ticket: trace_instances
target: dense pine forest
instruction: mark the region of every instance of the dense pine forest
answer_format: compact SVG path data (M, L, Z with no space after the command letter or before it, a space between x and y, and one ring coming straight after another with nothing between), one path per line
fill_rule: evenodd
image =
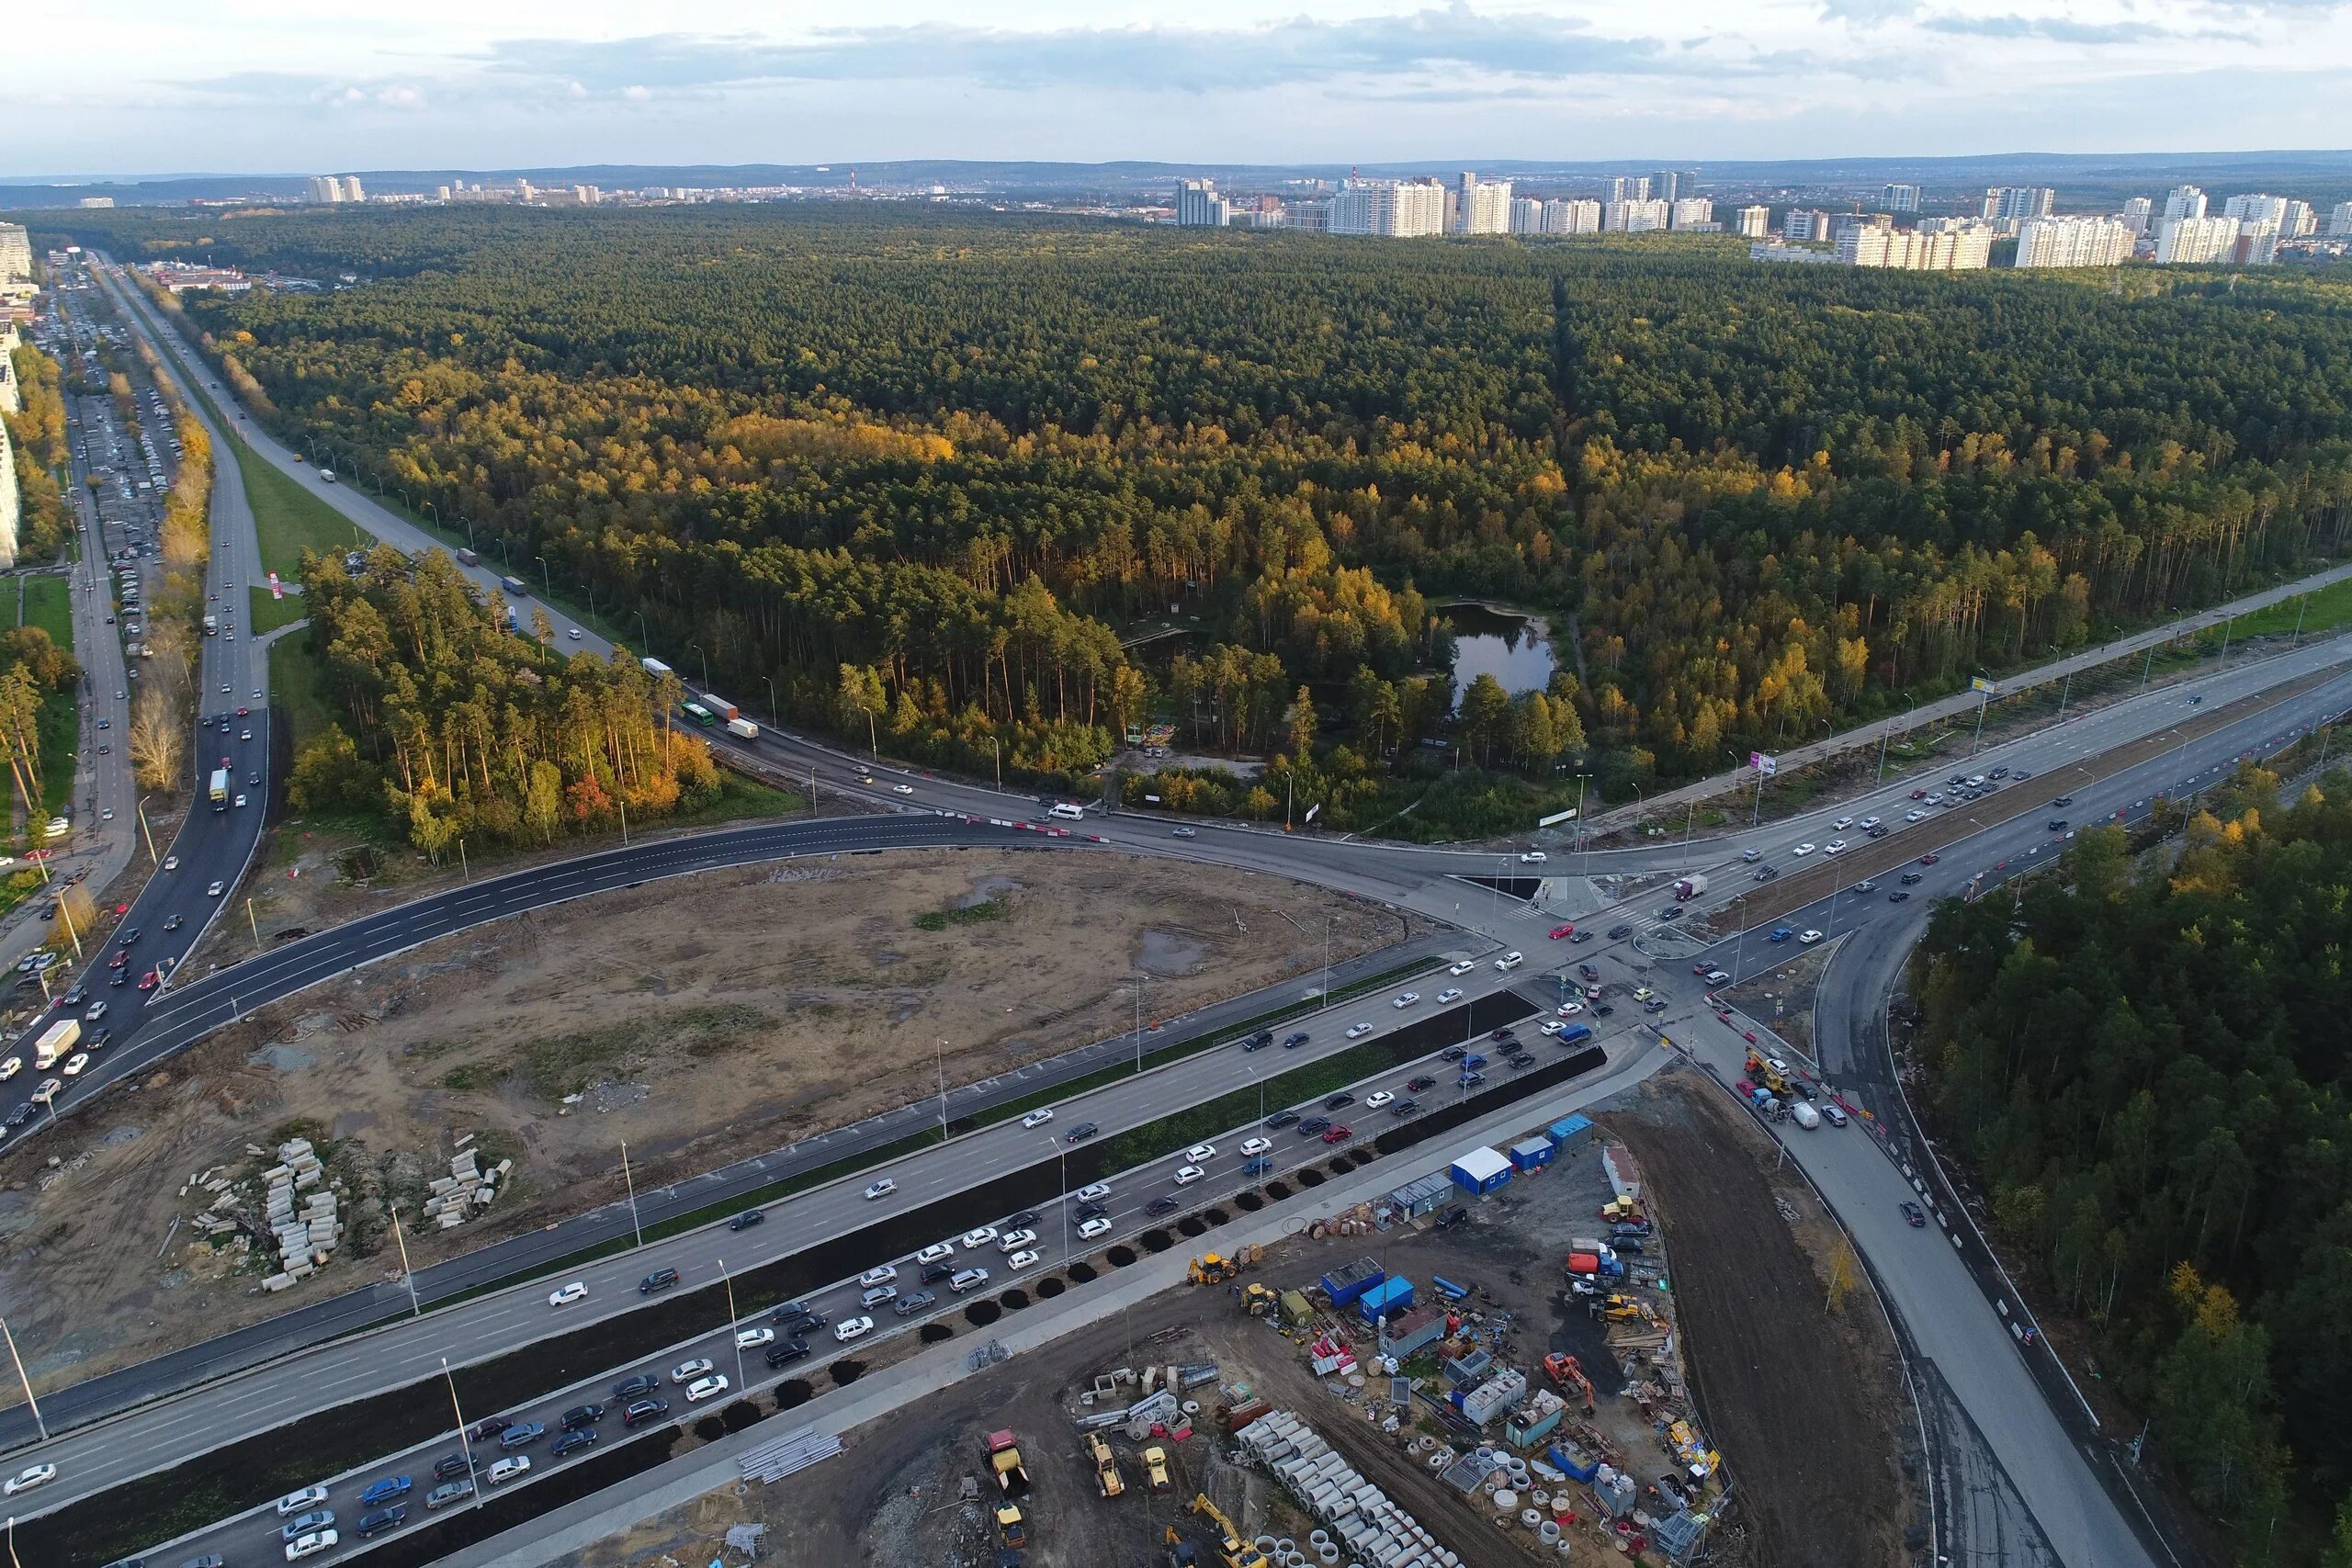
M2248 768L2188 825L2177 863L2134 863L2119 829L2086 832L2068 856L2066 878L2034 880L2021 895L1941 906L1917 959L1935 1113L1988 1178L1994 1223L2037 1267L2051 1295L2098 1328L2101 1372L2151 1416L2157 1453L2201 1503L2257 1543L2292 1504L2352 1496L2352 1437L2341 1416L2352 1379L2352 1060L2342 1041L2352 989L2343 961L2347 889L2352 887L2352 773L2335 770L2281 810L2277 775ZM2352 1554L2352 1501L2345 1502L2339 1548Z
M542 558L563 590L662 649L707 654L714 682L757 705L773 680L786 708L922 761L1068 774L1103 759L1125 724L1172 718L1183 745L1282 758L1344 828L1387 819L1460 750L1462 807L1397 825L1460 833L1523 821L1526 792L1574 758L1616 786L1720 767L1726 750L1811 733L2244 587L2343 547L2352 506L2352 287L2318 278L2130 269L2087 276L1892 274L1753 265L1728 243L1407 243L790 206L636 211L471 209L322 215L74 214L80 236L125 256L200 257L355 285L187 301L214 355L282 421L528 575ZM1566 665L1549 689L1455 728L1438 603L1494 595L1552 615ZM1187 789L1220 808L1264 811L1280 786L1242 795L1209 780ZM1193 635L1173 659L1121 642L1172 618Z

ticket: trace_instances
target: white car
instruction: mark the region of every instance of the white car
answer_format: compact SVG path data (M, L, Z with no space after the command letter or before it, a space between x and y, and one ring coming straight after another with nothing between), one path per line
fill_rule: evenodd
M552 1307L559 1307L585 1299L589 1292L584 1281L575 1280L565 1284L550 1293L548 1303Z
M12 1077L23 1069L23 1059L18 1056L10 1056L4 1062L0 1062L0 1082Z
M1809 841L1796 845L1791 852L1793 857L1802 858L1809 856L1815 852L1816 846Z
M1851 828L1854 824L1854 818L1849 816L1839 816L1832 824L1834 830L1842 831Z
M571 640L582 640L583 635L580 628L576 627L567 628L567 637Z
M1922 810L1915 808L1906 811L1905 815L1905 821L1910 823L1915 823L1924 818L1928 813Z
M1448 971L1449 975L1458 976L1470 972L1476 967L1476 961L1473 959L1465 959L1450 965Z
M1255 1157L1271 1152L1272 1145L1270 1140L1261 1137L1251 1137L1244 1142L1239 1147L1239 1154L1245 1157Z
M163 865L163 870L166 872L174 872L177 870L179 865L179 858L175 855L166 857Z
M695 1403L725 1393L730 1386L729 1382L722 1373L697 1380L686 1388L685 1396L689 1403Z
M707 1374L713 1371L714 1364L708 1358L695 1358L682 1362L671 1371L670 1376L673 1384L683 1384L690 1382Z
M1216 1151L1213 1144L1202 1143L1194 1145L1188 1149L1185 1156L1188 1162L1195 1164L1202 1164L1216 1157Z
M1108 1234L1113 1228L1113 1222L1107 1218L1098 1217L1083 1222L1079 1228L1080 1238L1091 1239Z
M529 1457L525 1455L514 1455L502 1458L492 1463L486 1474L487 1483L493 1485L501 1485L527 1472L530 1468Z
M301 1512L327 1501L329 1496L327 1486L315 1484L299 1490L278 1499L276 1505L276 1513L281 1517ZM53 1467L35 1467L36 1469L48 1468L53 1475ZM10 1490L16 1490L12 1483Z
M1040 1261L1040 1254L1034 1250L1023 1250L1012 1254L1006 1260L1008 1269L1016 1271L1026 1269L1035 1265Z
M1385 1107L1392 1103L1396 1097L1391 1091L1376 1091L1365 1098L1363 1104L1367 1110L1375 1110Z
M1399 1010L1419 1002L1420 998L1419 993L1409 991L1399 995L1393 999L1392 1006Z
M1018 1229L1003 1234L999 1243L1001 1252L1009 1253L1035 1246L1038 1240L1036 1233L1027 1229Z
M1357 1039L1373 1032L1375 1026L1369 1022L1360 1022L1345 1030L1345 1037L1349 1039Z
M1464 994L1459 988L1449 987L1438 993L1435 1000L1442 1005L1461 999Z
M1519 857L1521 863L1538 864L1546 863L1547 857L1544 852L1537 851L1530 851L1523 853Z
M1833 857L1845 853L1849 846L1842 839L1830 840L1825 847L1824 853Z
M735 1334L735 1345L740 1349L749 1349L772 1343L775 1337L774 1328L763 1325L759 1325L740 1330Z
M1026 1114L1023 1119L1022 1125L1025 1128L1034 1128L1050 1122L1054 1119L1055 1111L1049 1108L1041 1108Z
M1094 1182L1080 1189L1075 1195L1080 1201L1100 1201L1109 1198L1112 1193L1112 1185L1102 1182Z
M864 1198L869 1201L883 1198L895 1190L895 1180L885 1177L871 1183L864 1190Z
M1583 1010L1583 1004L1579 1001L1570 1000L1559 1004L1555 1010L1558 1016L1564 1018L1572 1017Z
M1539 1032L1545 1035L1555 1035L1567 1026L1558 1020L1545 1021L1539 1026Z
M942 1242L923 1247L915 1256L914 1260L920 1267L947 1260L955 1255L956 1246L951 1242Z
M70 1077L78 1076L89 1064L89 1055L85 1052L77 1052L67 1059L62 1069L63 1076Z
M858 1278L859 1287L869 1289L894 1281L899 1274L894 1265L885 1264L864 1271Z
M62 1091L63 1086L60 1079L50 1078L43 1081L29 1097L32 1101L45 1106L51 1104L57 1094Z
M6 1481L1 1490L10 1496L53 1481L58 1472L54 1463L38 1463L29 1466ZM324 1489L316 1489L322 1498Z
M225 890L225 886L221 881L216 880L208 885L206 897L220 897Z
M1808 929L1800 935L1799 941L1802 945L1814 945L1824 940L1824 933L1816 930Z
M855 1316L844 1320L835 1325L833 1334L838 1343L846 1343L862 1337L871 1331L874 1325L873 1318L866 1316Z
M912 785L901 783L892 786L894 793L903 795L912 795L914 792Z
M1881 818L1875 815L1862 817L1859 821L1858 826L1863 830L1867 832L1881 826Z
M287 1561L292 1562L320 1551L330 1550L339 1544L340 1533L332 1528L303 1534L285 1546L284 1554ZM504 1463L527 1463L527 1461L501 1461Z
M244 807L247 804L247 796L241 793L234 796L234 806L239 808Z
M967 1249L976 1249L995 1240L1000 1233L991 1225L984 1225L967 1232L961 1238L961 1244Z
M1187 1165L1179 1168L1173 1179L1175 1184L1179 1186L1190 1185L1204 1179L1206 1173L1201 1168L1192 1165Z

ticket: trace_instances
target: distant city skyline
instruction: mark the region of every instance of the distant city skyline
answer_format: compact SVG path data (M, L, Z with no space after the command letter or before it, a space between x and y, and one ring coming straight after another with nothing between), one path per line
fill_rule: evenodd
M607 0L420 0L357 14L273 0L178 12L97 0L76 8L33 7L11 25L17 69L0 103L0 179L619 164L804 163L937 157L1275 164L1566 158L1690 161L2000 152L2222 152L2343 145L2347 128L2336 98L2352 54L2352 0L1596 0L1379 6L1303 0L1273 20L1236 0L1035 0L1017 8L930 0L811 1L780 22L774 7L727 0L670 14ZM696 31L655 30L674 17Z

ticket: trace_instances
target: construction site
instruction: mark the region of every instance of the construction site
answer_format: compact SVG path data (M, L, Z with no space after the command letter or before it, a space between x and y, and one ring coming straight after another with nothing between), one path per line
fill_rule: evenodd
M1663 1094L1589 1120L1576 1115L1501 1144L1434 1155L1429 1176L1316 1223L1268 1249L1193 1255L1185 1284L995 1365L988 1343L972 1350L972 1371L913 1408L842 1434L842 1453L768 1485L711 1494L579 1556L583 1568L699 1566L724 1530L756 1524L777 1561L1089 1568L1134 1563L1262 1568L1428 1568L1609 1556L1650 1563L1902 1562L1905 1499L1891 1416L1871 1394L1894 1348L1871 1338L1869 1297L1824 1298L1804 1247L1826 1245L1821 1216L1777 1213L1761 1135L1728 1105L1718 1152L1684 1137L1724 1091L1679 1074ZM1732 1216L1695 1213L1723 1189L1743 1187L1772 1225L1736 1219L1730 1274L1690 1300L1668 1265L1680 1194L1693 1201L1691 1269L1715 1267L1696 1247ZM1803 1379L1763 1377L1751 1331L1706 1322L1720 1302L1737 1299L1783 1369L1804 1358ZM1656 1191L1633 1144L1676 1150L1676 1164ZM1751 1405L1717 1416L1702 1395L1714 1389ZM1751 1449L1717 1440L1717 1420L1742 1432ZM1825 1333L1817 1315L1835 1312L1854 1326ZM1774 1393L1790 1382L1823 1386L1818 1395Z

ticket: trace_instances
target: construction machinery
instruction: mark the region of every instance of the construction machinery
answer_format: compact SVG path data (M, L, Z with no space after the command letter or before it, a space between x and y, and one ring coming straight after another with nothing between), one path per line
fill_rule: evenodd
M1166 1453L1162 1448L1156 1444L1146 1448L1141 1452L1141 1461L1145 1469L1149 1488L1153 1493L1166 1493L1172 1489L1172 1483Z
M1639 1198L1614 1198L1598 1210L1600 1219L1613 1224L1638 1224L1646 1223L1646 1217Z
M1229 1255L1212 1252L1193 1259L1188 1271L1189 1282L1195 1284L1215 1284L1227 1282L1238 1277L1247 1266L1256 1261L1259 1248L1252 1247Z
M1095 1467L1099 1487L1103 1497L1111 1498L1122 1495L1125 1488L1124 1478L1112 1450L1099 1434L1088 1433L1086 1438L1090 1454Z
M1243 1298L1247 1313L1253 1317L1280 1316L1282 1304L1279 1292L1262 1283L1252 1282L1245 1287Z
M1751 1048L1746 1055L1743 1070L1749 1079L1771 1090L1775 1095L1786 1098L1793 1092L1780 1064Z
M1637 1299L1614 1292L1592 1302L1591 1312L1594 1316L1610 1323L1655 1322L1655 1316L1648 1305Z
M1026 1547L1028 1543L1024 1518L1018 1506L1009 1501L998 1506L995 1516L1001 1540L1005 1547L1017 1551Z
M1024 1495L1029 1489L1030 1480L1013 1433L1008 1428L987 1434L985 1441L991 1470L1001 1493L1009 1498Z
M1200 1558L1196 1548L1172 1527L1165 1527L1164 1540L1169 1549L1166 1561L1169 1568L1198 1568Z
M1209 1519L1220 1533L1216 1549L1225 1568L1272 1568L1272 1561L1247 1541L1232 1520L1221 1511L1205 1494L1198 1494L1190 1506L1190 1510Z
M1555 1384L1564 1390L1574 1390L1581 1396L1584 1415L1592 1416L1596 1409L1596 1394L1592 1383L1582 1371L1577 1357L1562 1353L1552 1353L1544 1359L1544 1370Z

